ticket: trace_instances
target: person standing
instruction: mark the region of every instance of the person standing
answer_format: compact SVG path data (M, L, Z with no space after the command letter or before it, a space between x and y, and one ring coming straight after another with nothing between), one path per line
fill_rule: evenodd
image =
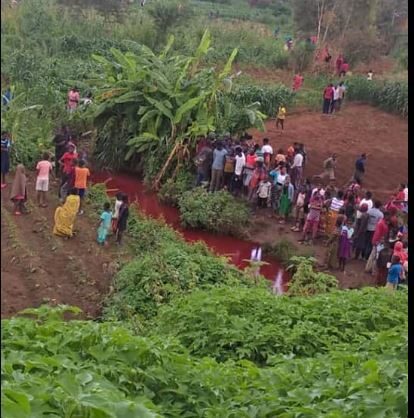
M379 222L384 216L383 212L380 210L382 203L377 200L372 208L368 210L368 222L367 226L365 243L366 243L365 255L365 259L367 260L372 250L372 240L376 227Z
M296 74L293 79L293 84L292 89L295 93L296 92L302 87L304 79L300 74Z
M291 184L289 175L286 178L282 190L279 207L279 214L282 219L278 222L281 224L287 223L291 209L294 196L294 186Z
M67 98L67 109L71 112L73 112L78 107L80 99L80 96L78 88L76 86L69 90Z
M261 150L263 154L264 162L265 166L269 169L271 161L273 154L273 149L271 145L269 144L269 140L268 138L264 138L263 141L263 145Z
M365 194L364 199L363 197L359 203L359 205L360 207L365 204L367 205L367 211L369 211L373 206L372 193L369 191L368 190ZM359 209L357 212L356 218L358 219L360 218L362 213L361 212Z
M333 87L333 99L331 105L330 112L331 114L337 111L339 96L340 96L340 92L339 85Z
M333 100L334 91L333 86L334 85L330 83L324 90L323 93L323 113L325 114L329 114L330 112L331 105Z
M27 208L26 210L25 204L27 200L27 178L25 172L25 168L23 164L18 164L16 168L15 174L12 185L10 198L14 204L14 213L17 217L23 213L27 213Z
M107 237L110 230L112 218L112 215L109 202L105 202L103 207L103 211L101 215L97 232L97 241L99 245L106 246L107 244Z
M309 211L306 218L305 224L303 230L303 234L302 239L298 241L301 243L307 242L307 237L309 232L311 232L312 239L311 243L313 243L316 238L318 230L318 226L320 221L321 212L323 203L322 198L317 191L312 194L309 204Z
M243 185L243 176L242 178L244 168L246 164L246 158L240 146L235 147L235 165L234 174L232 182L232 190L237 197L240 193Z
M225 158L224 169L223 181L225 189L231 191L232 181L234 175L235 163L235 157L234 152L232 148L230 148L227 153L227 155L223 158Z
M339 75L344 78L349 70L349 65L345 60L345 58L341 66L341 70Z
M270 197L271 189L272 185L268 177L267 177L260 181L260 182L257 189L258 203L258 207L261 208L267 208L267 204Z
M353 244L355 252L355 259L358 260L361 256L364 261L370 256L366 254L367 244L366 239L367 241L367 230L369 218L368 211L368 206L365 202L359 206L359 218L357 214L357 218L355 226L354 237L354 242Z
M339 236L338 257L339 267L341 271L345 271L346 262L351 258L352 248L352 237L354 231L352 227L352 220L347 219L346 224L342 226L340 237Z
M58 161L59 163L62 167L62 177L60 186L59 191L59 195L60 193L60 188L67 182L68 178L72 172L73 170L73 160L77 159L78 157L77 152L76 154L74 145L70 145L68 148L68 152L65 152L62 156Z
M125 194L122 197L122 205L120 206L117 225L116 230L116 241L118 245L121 245L123 235L127 228L127 226L129 215L129 211L128 196L129 195Z
M90 170L85 166L85 162L82 160L80 160L77 167L75 167L75 181L74 185L78 190L78 194L80 198L80 202L79 215L83 215L83 205L85 194L86 194L88 178L90 177Z
M278 129L280 124L282 131L284 130L284 124L286 116L286 107L283 105L285 104L281 104L278 109L276 120L276 128Z
M213 151L211 147L211 143L210 139L207 139L204 144L201 148L198 154L195 159L195 164L197 168L197 175L196 186L200 186L204 182L208 182L210 178L211 167L213 158Z
M367 79L368 81L372 81L373 80L373 76L374 74L372 70L370 69L367 74Z
M11 141L10 134L4 131L1 134L1 189L7 187L6 177L9 172L10 168L10 157Z
M340 53L336 60L336 74L339 75L341 71L342 65L344 61L343 55L341 54Z
M391 290L396 290L399 283L403 277L403 267L401 264L401 260L399 256L397 255L393 255L391 259L391 261L390 266L388 271L386 287Z
M296 148L292 166L291 167L291 179L295 189L298 189L300 185L302 179L303 169L303 158L304 160L302 153L300 153L298 148Z
M49 189L49 175L53 172L53 168L50 162L50 156L47 152L43 154L43 159L37 163L36 169L37 171L37 175L36 184L35 188L37 193L37 202L39 206L44 208L47 207L47 193Z
M355 168L352 180L361 185L365 174L365 164L367 159L367 155L364 153L356 160L355 164Z
M318 176L315 177L319 177L322 179L326 177L328 177L328 178L331 182L335 180L335 171L337 163L337 154L333 153L330 157L326 159L323 163L324 172Z
M214 192L220 190L222 185L224 165L225 163L225 157L227 153L226 149L223 146L223 144L220 140L213 152L213 156L212 171L211 177L210 188L209 187L210 192Z
M345 95L346 88L344 84L345 83L341 81L338 86L338 97L336 103L336 107L335 111L337 112L340 111Z

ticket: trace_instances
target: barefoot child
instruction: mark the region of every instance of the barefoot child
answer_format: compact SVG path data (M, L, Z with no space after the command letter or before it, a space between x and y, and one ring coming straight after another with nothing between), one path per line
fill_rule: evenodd
M90 177L90 173L89 169L85 167L85 162L84 160L80 160L78 166L79 167L75 167L75 183L74 185L78 190L79 195L80 199L80 208L79 213L81 216L84 212L83 211L83 203L87 187L88 178Z
M44 208L47 207L47 193L49 189L49 177L52 172L53 176L53 167L50 161L50 156L47 152L43 154L43 160L39 161L36 167L37 172L36 187L35 187L37 194L37 202L39 206Z
M100 245L107 245L107 236L111 226L112 216L112 214L110 208L110 204L109 202L105 202L103 209L103 211L100 217L100 220L98 229L97 240Z

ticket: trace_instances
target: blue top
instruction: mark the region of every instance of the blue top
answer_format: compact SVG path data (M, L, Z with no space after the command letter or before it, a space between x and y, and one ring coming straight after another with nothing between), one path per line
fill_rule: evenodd
M394 284L398 284L400 277L401 276L403 267L402 266L399 262L398 264L394 264L389 268L387 280L390 283Z
M213 160L212 169L221 170L225 169L224 168L225 161L225 157L227 154L226 148L225 150L224 148L220 150L219 149L215 149L213 153Z
M1 151L9 151L9 150L11 146L11 140L7 137L3 137L5 138L1 138Z
M362 158L357 159L355 164L355 168L359 171L363 173L365 172L365 159L361 157Z
M107 229L109 229L111 225L112 217L112 213L110 212L104 211L101 215L100 220L101 218L102 224L102 226Z

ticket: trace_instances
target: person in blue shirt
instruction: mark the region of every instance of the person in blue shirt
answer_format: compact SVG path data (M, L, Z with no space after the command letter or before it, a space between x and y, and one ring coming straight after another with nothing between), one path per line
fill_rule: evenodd
M401 279L403 275L403 266L402 266L400 261L401 261L399 256L393 255L391 261L391 266L389 267L387 279L386 287L392 290L396 290L399 282Z
M367 159L367 155L364 153L356 160L355 165L355 169L354 174L352 179L360 185L361 185L363 178L365 174L365 164Z
M7 108L10 103L10 102L12 99L12 93L10 87L8 87L4 93L2 95L2 105Z
M223 175L225 160L225 156L227 155L227 151L224 147L222 141L218 141L216 147L213 152L213 156L212 171L211 177L210 188L209 187L210 192L214 192L218 190L222 187Z
M10 155L11 141L10 134L4 131L1 134L1 189L5 188L7 186L6 179L6 175L8 174L10 166Z

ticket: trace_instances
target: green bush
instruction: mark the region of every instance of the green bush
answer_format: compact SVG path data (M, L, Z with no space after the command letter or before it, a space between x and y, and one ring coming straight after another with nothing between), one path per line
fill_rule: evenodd
M298 247L290 241L285 239L281 239L281 241L273 244L269 243L265 243L262 247L263 253L272 257L276 259L285 265L287 265L289 261L294 255L298 253Z
M294 273L288 284L288 294L292 296L309 296L321 293L330 292L338 287L338 282L335 276L315 270L316 259L311 257L297 256L293 256L289 261L290 265L286 268Z
M379 333L386 333L391 329L398 329L406 323L407 307L407 293L397 292L391 295L384 289L370 289L347 291L339 291L311 298L299 297L276 296L266 289L254 289L227 287L220 287L215 289L199 290L172 301L169 305L161 308L158 315L148 328L150 335L167 335L176 337L192 354L200 357L209 356L219 361L247 359L263 366L274 355L287 355L305 357L312 357L332 351L352 351L359 346L365 347ZM391 316L385 312L394 312Z
M215 232L219 232L223 234L240 235L249 221L249 210L245 203L235 199L229 192L222 190L214 193L210 193L200 186L183 194L179 199L180 220L185 227L199 228Z
M178 201L180 196L185 192L189 190L194 186L195 180L195 175L186 171L180 171L175 179L168 179L161 187L158 196L163 203L173 206L178 206Z
M340 336L344 332L351 337L353 344L333 348L329 354L305 358L279 355L270 359L271 365L262 369L247 361L218 363L210 357L200 359L190 356L185 349L164 335L148 338L138 337L122 325L89 321L66 321L59 319L55 310L46 316L44 307L30 313L44 312L37 320L18 317L2 321L2 377L1 414L8 418L26 418L38 416L123 418L130 417L154 418L197 417L249 418L280 417L349 417L362 418L373 416L392 418L408 416L407 345L407 296L399 294L390 295L378 290L371 290L371 295L356 291L338 294L352 296L351 310L349 306L350 299L345 297L343 304L335 304L329 309L333 295L323 296L318 306L325 307L325 316L319 315L316 304L311 315L333 324L329 331ZM369 334L364 327L372 327L373 322L378 331L389 325L391 329ZM308 324L310 319L305 304L300 317ZM226 306L229 297L234 302L232 291L219 301ZM280 315L289 329L289 319L281 308ZM359 341L354 334L363 332L367 336ZM220 305L214 305L206 315L211 316ZM318 344L320 336L311 332ZM260 298L254 300L254 304L261 303ZM271 318L276 324L279 316ZM347 332L347 324L353 332Z

